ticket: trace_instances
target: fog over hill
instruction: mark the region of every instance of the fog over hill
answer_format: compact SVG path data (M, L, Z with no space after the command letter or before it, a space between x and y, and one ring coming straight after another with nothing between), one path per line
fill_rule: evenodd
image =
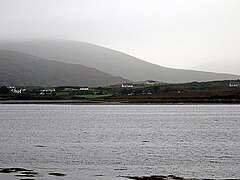
M125 82L128 80L125 80L120 77L115 77L109 74L100 71L94 68L88 67L82 65L70 64L49 60L43 59L24 53L6 50L0 50L0 85L11 85L18 86L16 85L25 86L56 86L67 85L76 86L103 86Z
M176 69L168 68L153 64L128 55L114 50L92 44L77 41L63 40L33 40L31 41L15 41L4 42L0 43L0 49L6 49L19 51L28 53L43 58L50 59L67 63L79 64L95 68L115 76L120 76L127 79L134 81L140 81L149 79L163 82L174 83L184 82L199 81L224 80L225 79L236 79L240 78L240 76L228 74L214 73L198 71Z

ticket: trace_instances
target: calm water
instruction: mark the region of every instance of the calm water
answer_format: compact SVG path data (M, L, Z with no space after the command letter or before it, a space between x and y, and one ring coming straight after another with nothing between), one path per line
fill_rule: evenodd
M240 178L240 105L130 105L122 105L118 106L104 105L0 105L0 167L21 167L33 169L43 176L34 179L62 179L103 180L124 179L117 176L136 175L167 175L172 174L185 177L208 178ZM66 173L66 178L50 177L46 174L50 171ZM0 179L21 179L8 174L0 174Z

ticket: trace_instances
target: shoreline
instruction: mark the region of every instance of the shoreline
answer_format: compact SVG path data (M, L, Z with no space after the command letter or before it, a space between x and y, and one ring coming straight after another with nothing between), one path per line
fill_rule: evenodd
M36 171L36 169L28 169L20 167L0 167L0 178L2 174L3 175L6 175L6 177L10 175L15 177L17 178L18 177L23 178L27 180L29 178L46 177L55 176L56 178L59 177L70 176L71 178L71 174L67 174L59 171L52 171L44 172ZM154 174L156 175L137 175L133 176L129 175L120 175L116 176L116 178L120 178L138 180L200 180L204 179L213 180L223 179L230 180L239 180L239 178L207 178L191 177L187 177L179 176L174 174L164 175L158 175ZM95 177L100 176L106 176L104 175L92 175L93 176ZM91 177L91 175L90 176L88 177Z
M0 103L1 104L44 104L66 105L240 105L240 103L238 102L208 102L170 102L145 102L128 102L110 101L95 101L77 100L1 100Z

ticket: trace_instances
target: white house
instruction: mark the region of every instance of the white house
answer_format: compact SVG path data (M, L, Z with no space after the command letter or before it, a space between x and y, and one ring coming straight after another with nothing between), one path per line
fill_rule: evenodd
M55 88L51 88L47 89L41 90L40 95L47 95L45 94L50 93L55 92Z
M42 90L40 91L44 92L50 92L50 93L55 91L55 88L51 88Z
M154 85L156 82L157 81L151 80L147 80L146 83L148 85Z
M88 91L90 89L87 87L80 87L79 90L82 91Z
M11 93L12 92L16 94L20 94L26 91L26 89L20 89L22 88L19 89L14 87L14 88L11 89Z
M122 86L124 88L132 88L133 86L133 84L131 83L123 83Z
M236 80L238 81L233 81L229 83L229 87L240 87L240 80Z
M233 82L229 83L229 87L240 87L240 83L236 83Z

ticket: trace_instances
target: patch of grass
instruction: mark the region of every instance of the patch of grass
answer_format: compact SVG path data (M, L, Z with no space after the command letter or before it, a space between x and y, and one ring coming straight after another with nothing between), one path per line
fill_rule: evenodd
M57 92L56 95L59 96L69 96L69 92L65 91L67 92Z
M84 95L77 95L77 97L89 99L103 98L112 96L114 94L86 94Z

